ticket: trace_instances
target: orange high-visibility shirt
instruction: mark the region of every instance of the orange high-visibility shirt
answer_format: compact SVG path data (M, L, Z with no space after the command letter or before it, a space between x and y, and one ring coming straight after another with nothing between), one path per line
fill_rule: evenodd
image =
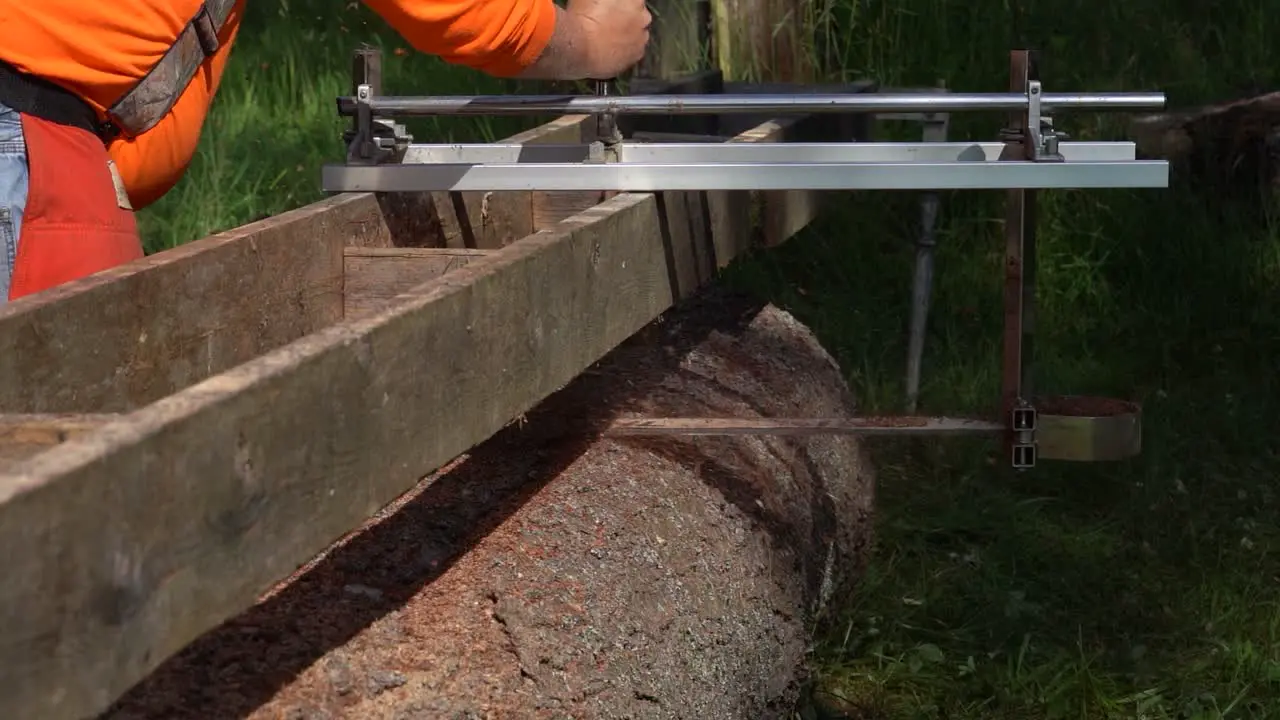
M0 58L22 71L43 78L79 95L100 112L110 106L162 57L200 5L200 0L0 0ZM366 4L399 32L414 49L496 76L513 76L535 61L551 38L555 20L554 0L365 0ZM183 95L159 124L137 138L115 140L108 150L122 173L133 206L139 210L167 193L183 175L193 157L210 103L216 93L241 20L245 0L238 0L219 36L223 47L197 71Z

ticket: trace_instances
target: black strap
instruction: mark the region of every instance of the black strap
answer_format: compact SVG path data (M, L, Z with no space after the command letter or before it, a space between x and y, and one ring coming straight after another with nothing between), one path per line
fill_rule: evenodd
M81 128L103 138L103 133L96 114L91 106L74 94L43 79L19 71L0 60L0 102L13 110L56 123Z

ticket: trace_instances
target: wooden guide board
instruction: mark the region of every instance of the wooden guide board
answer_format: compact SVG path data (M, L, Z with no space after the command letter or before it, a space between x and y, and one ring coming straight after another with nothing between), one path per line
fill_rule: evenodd
M595 204L550 193L513 193L466 199L483 207L490 226L528 228L526 235L499 247L459 251L447 226L433 249L422 247L421 225L388 210L387 199L349 193L207 238L11 304L0 312L0 425L26 445L0 457L0 544L6 548L0 592L0 716L51 719L92 717L195 638L249 607L266 591L429 474L482 442L571 380L754 245L781 241L811 221L817 205L809 193L686 192L653 194L625 193ZM506 141L531 142L587 132L591 119L573 115ZM805 119L766 122L731 139L735 142L773 142L803 130ZM453 198L429 197L418 208L424 214L454 203ZM776 220L766 232L756 215Z

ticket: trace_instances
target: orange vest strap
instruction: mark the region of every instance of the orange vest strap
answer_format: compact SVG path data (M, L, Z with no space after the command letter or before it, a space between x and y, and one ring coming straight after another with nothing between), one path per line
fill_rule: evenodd
M236 0L206 0L169 49L150 71L107 111L108 122L118 130L133 138L154 127L175 104L202 63L217 52L219 45L218 37Z

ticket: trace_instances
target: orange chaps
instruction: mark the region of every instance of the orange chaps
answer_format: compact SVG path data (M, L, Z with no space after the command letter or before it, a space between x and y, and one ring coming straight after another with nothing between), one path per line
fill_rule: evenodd
M50 122L23 113L21 117L29 170L28 189L9 294L11 300L123 264L144 256L133 212L119 207L106 149L100 139L84 129Z

